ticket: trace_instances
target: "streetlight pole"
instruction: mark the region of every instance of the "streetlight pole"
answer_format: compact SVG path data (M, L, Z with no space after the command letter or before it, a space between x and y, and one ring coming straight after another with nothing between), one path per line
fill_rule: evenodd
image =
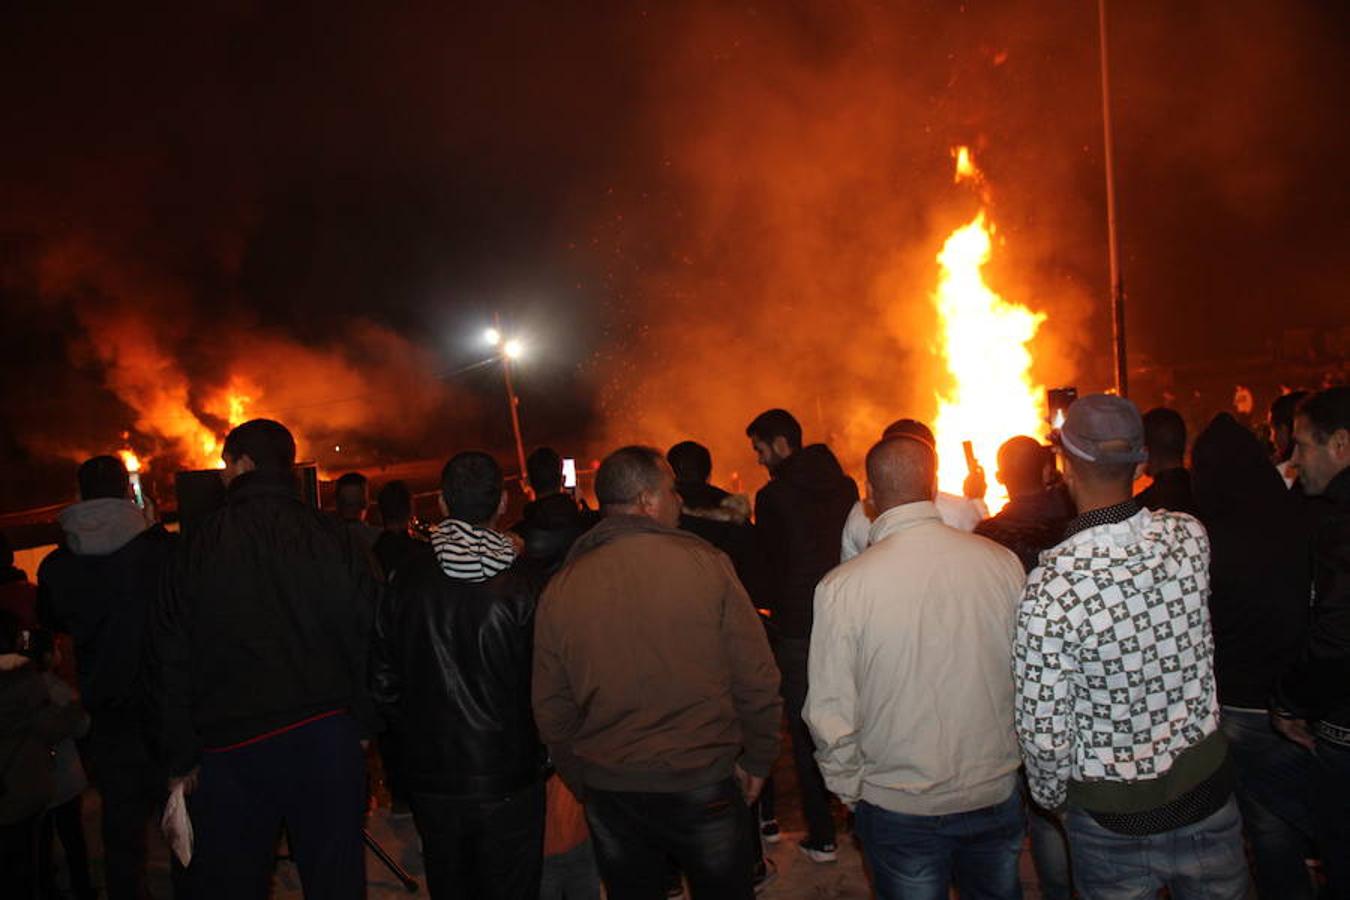
M1128 386L1125 321L1125 294L1119 259L1114 172L1113 131L1111 113L1107 33L1106 0L1098 0L1099 36L1104 144L1104 157L1107 212L1109 268L1115 386L1119 396L1127 396Z
M509 407L522 490L528 499L533 499L533 491L528 482L523 442L518 412L519 401L514 390L511 372L511 354L508 349L512 342L501 338L500 317L494 313L494 326L493 333L497 335L496 348L502 366Z

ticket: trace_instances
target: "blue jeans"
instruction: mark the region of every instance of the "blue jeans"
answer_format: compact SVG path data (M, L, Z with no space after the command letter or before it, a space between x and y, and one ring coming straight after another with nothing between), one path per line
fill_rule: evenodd
M1123 835L1103 827L1082 809L1071 809L1066 821L1076 886L1084 900L1153 900L1162 886L1169 887L1173 900L1244 900L1249 882L1242 840L1242 823L1236 802L1232 797L1218 812L1195 824L1158 834L1143 836Z
M670 858L685 875L695 900L753 900L753 849L750 844L750 812L734 779L728 778L708 786L679 792L621 792L587 788L584 805L600 874L610 900L665 900Z
M1014 789L1007 800L993 806L962 813L933 816L910 815L887 810L864 801L858 803L855 814L855 828L873 872L877 896L883 900L946 900L953 878L963 900L1018 900L1022 897L1018 868L1020 852L1026 828L1020 792Z
M1254 857L1254 874L1259 896L1271 900L1311 900L1316 895L1304 859L1314 855L1313 842L1316 832L1313 791L1317 761L1311 753L1275 732L1265 711L1255 712L1223 707L1221 727L1229 743L1229 753L1237 778L1237 798Z
M1067 840L1062 822L1053 814L1029 803L1028 818L1031 853L1043 900L1072 900L1073 888Z

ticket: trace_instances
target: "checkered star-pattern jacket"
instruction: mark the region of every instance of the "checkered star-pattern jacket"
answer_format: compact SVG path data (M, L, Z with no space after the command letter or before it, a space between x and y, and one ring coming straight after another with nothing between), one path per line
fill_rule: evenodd
M1068 781L1140 781L1162 776L1182 752L1217 730L1218 713L1208 595L1209 542L1203 526L1190 515L1145 509L1124 521L1087 528L1043 553L1024 590L1014 648L1017 729L1033 798L1050 810L1065 803Z

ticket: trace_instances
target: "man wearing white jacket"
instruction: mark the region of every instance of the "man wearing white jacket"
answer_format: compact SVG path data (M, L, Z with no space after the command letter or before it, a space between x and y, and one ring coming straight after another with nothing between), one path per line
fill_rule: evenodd
M945 898L954 877L963 898L1019 898L1018 859L1025 826L1016 777L1020 761L1013 723L1012 638L1024 574L1016 555L991 541L944 525L933 501L936 491L936 456L930 443L900 434L875 445L867 456L868 487L881 513L872 525L868 550L826 575L816 590L806 715L818 748L817 758L828 787L856 812L856 826L881 898Z

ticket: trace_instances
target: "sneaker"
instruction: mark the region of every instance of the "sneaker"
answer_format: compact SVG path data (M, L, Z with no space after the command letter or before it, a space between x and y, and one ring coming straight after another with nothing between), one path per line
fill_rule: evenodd
M760 832L763 839L766 843L775 844L781 840L781 833L779 825L775 819L769 819L760 822Z
M837 861L837 848L833 842L825 843L813 843L807 840L802 840L798 846L800 851L815 863L828 863Z
M777 878L777 870L776 863L767 857L763 860L762 867L758 868L754 876L753 883L753 889L755 893L759 893Z

